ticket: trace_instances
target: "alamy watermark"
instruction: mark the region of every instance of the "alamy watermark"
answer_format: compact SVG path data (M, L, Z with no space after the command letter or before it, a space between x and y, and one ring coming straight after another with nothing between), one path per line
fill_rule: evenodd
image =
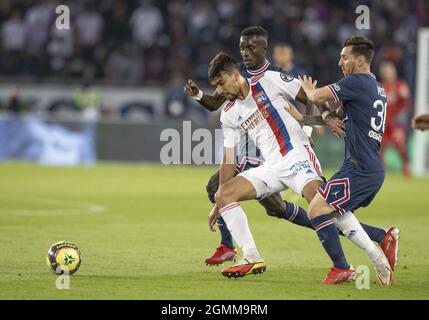
M164 129L160 135L160 142L165 142L160 151L160 160L163 165L178 164L195 164L199 165L203 164L208 165L221 163L223 152L223 142L224 138L222 129L215 129L213 132L206 128L199 128L193 131L191 121L183 121L181 131L177 129L171 128ZM238 155L245 155L249 158L260 158L260 151L255 148L253 143L247 135L243 135L235 137L235 144L240 146L237 151ZM230 164L234 164L235 159L231 154L227 154L225 163ZM273 132L261 132L259 136L270 136ZM270 130L265 128L261 130Z
M356 18L355 25L358 30L369 30L370 28L370 11L368 6L364 5L360 5L356 7L355 13L360 15Z
M70 273L68 267L64 266L58 266L56 272L57 270L57 273L63 272L56 278L55 285L58 290L69 290L70 288Z
M60 30L64 29L69 30L70 28L70 10L68 6L66 5L58 5L55 10L55 13L58 15L55 21L55 27Z
M355 284L356 288L360 290L364 289L369 290L370 288L370 271L368 266L366 265L360 265L356 267L355 271L356 275Z

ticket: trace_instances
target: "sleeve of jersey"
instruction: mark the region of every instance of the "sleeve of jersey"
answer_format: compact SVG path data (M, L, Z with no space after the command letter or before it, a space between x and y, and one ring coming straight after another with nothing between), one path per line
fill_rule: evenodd
M336 102L346 102L352 100L354 95L354 91L353 88L357 88L358 84L356 80L353 76L348 76L335 83L331 84L327 86L331 92L334 98L335 103Z
M299 80L288 74L284 72L272 72L271 77L275 84L281 91L284 95L290 96L293 99L295 99L301 87Z
M240 131L238 128L234 127L226 112L222 111L221 118L221 123L223 132L224 142L224 147L227 148L232 148L239 144L241 135Z

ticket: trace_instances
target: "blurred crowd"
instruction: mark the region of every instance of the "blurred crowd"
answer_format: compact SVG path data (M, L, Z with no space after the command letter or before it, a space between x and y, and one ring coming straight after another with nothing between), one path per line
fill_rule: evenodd
M418 26L429 26L429 2L425 0L383 0L371 1L313 0L212 0L82 0L66 1L44 0L37 1L23 0L1 0L0 7L1 46L0 51L0 76L20 76L38 80L75 79L89 78L117 84L149 84L158 85L191 77L200 82L205 82L208 62L218 51L223 50L239 58L238 41L241 29L251 25L260 25L266 28L270 35L270 44L281 42L290 43L295 51L295 63L317 77L321 85L335 80L341 75L336 67L342 42L347 37L358 34L370 37L376 45L375 69L382 60L389 60L395 64L401 77L411 75L409 81L414 81L416 34ZM71 9L70 30L60 30L55 27L56 14L55 7L63 3ZM370 8L370 30L356 30L355 21L359 14L355 13L356 6L366 3Z

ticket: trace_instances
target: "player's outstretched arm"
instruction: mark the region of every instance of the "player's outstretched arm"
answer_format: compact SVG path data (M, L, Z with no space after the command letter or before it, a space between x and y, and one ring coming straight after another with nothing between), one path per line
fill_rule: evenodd
M289 108L285 108L287 112L301 124L306 125L312 126L313 125L318 125L323 126L327 124L325 123L320 115L318 116L304 115L299 111L297 110L295 106L289 103L288 102Z
M217 93L215 92L213 96L207 95L202 92L194 81L190 79L188 79L184 86L184 90L185 94L195 99L202 106L206 109L210 111L215 111L219 109L225 101L226 99Z
M417 116L412 119L412 126L414 129L423 130L429 130L429 114L422 114L424 115Z
M316 88L317 81L313 81L311 77L303 76L303 78L299 77L299 80L301 84L301 89L305 92L306 97L309 101L314 102L319 109L322 115L321 116L323 120L326 124L337 137L345 137L345 125L343 121L338 117L333 114L326 105L326 101L327 102L333 99L332 94L328 87Z

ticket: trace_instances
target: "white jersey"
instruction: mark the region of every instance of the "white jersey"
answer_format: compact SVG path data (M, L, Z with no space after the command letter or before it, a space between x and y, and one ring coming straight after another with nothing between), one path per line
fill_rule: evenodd
M298 80L286 74L276 71L267 70L262 74L248 79L250 86L250 91L243 101L238 99L228 103L223 107L221 115L221 120L224 138L224 147L232 148L238 145L243 132L246 132L260 150L265 161L271 163L275 163L287 155L295 146L298 147L309 144L308 138L303 131L300 125L285 109L289 107L285 99L295 98L301 86Z

